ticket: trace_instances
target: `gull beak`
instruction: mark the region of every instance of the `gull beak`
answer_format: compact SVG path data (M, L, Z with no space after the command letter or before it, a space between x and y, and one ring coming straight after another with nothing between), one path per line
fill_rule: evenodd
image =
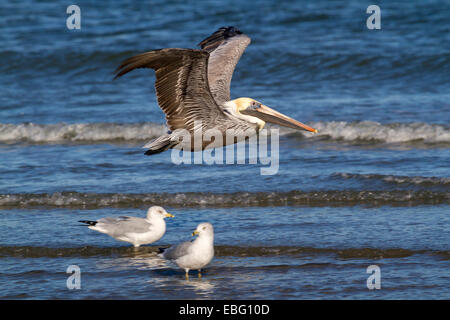
M166 212L165 217L167 217L174 218L175 216L173 214L167 213Z
M198 235L199 233L196 229L192 234L192 236Z
M264 121L295 129L303 130L315 133L319 132L315 129L298 121L280 113L266 106L261 104L260 108L254 109L250 109L242 110L241 113L257 117Z

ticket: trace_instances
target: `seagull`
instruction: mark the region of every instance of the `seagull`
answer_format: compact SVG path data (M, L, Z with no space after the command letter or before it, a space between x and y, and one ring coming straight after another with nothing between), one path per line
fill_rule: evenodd
M167 248L160 248L159 256L168 260L172 260L181 268L185 269L185 276L188 281L189 277L189 269L197 269L199 279L201 276L201 268L210 263L214 256L214 248L213 244L214 240L214 230L211 223L206 222L204 223L200 223L192 234L192 236L199 235L194 241L187 241L173 247Z
M91 229L104 233L118 240L128 242L134 245L135 249L141 245L153 243L161 238L165 234L166 226L164 219L166 217L175 217L160 206L153 206L148 209L146 218L141 218L128 216L110 217L102 218L97 221L81 220L78 222L85 223Z
M246 139L258 133L264 126L268 122L295 129L317 133L317 130L268 107L254 99L243 97L231 100L230 93L230 84L235 67L244 51L252 40L237 28L231 26L221 28L199 43L200 49L165 48L142 53L125 60L117 69L114 79L122 76L137 68L149 68L155 70L156 78L155 86L158 104L165 114L169 132L142 146L148 150L144 154L149 155L157 154L172 148L181 149L188 151L198 151L233 144ZM208 132L221 133L218 139L212 138ZM200 137L200 142L194 141L196 137Z

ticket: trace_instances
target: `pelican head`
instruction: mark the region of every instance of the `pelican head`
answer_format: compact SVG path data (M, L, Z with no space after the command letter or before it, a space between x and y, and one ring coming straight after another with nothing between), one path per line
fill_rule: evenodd
M234 109L232 113L237 117L241 119L258 125L259 130L263 128L266 122L277 124L286 127L317 133L317 130L294 119L280 113L272 109L253 99L244 97L233 100L226 103L227 109Z

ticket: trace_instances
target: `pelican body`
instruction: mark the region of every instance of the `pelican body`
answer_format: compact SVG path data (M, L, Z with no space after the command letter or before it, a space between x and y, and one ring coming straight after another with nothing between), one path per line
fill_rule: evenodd
M230 95L230 85L233 72L243 52L252 40L236 28L231 26L220 28L200 43L201 50L191 49L169 48L150 51L132 57L124 61L116 71L115 79L137 68L150 68L156 71L156 80L155 85L158 103L165 114L169 130L168 133L146 144L146 155L156 154L172 148L179 148L190 151L199 151L207 148L224 146L235 143L258 133L264 126L268 122L291 128L313 132L317 130L274 110L251 98L243 97L231 100ZM220 133L222 139L211 140L211 132ZM189 139L184 139L185 135L190 135Z

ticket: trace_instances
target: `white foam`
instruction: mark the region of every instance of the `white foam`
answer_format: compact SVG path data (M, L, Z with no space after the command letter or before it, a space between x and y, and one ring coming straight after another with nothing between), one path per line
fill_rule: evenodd
M335 176L344 178L345 179L357 179L376 180L380 180L389 183L411 185L434 186L441 186L445 187L450 185L450 178L446 177L435 177L413 176L385 175L377 174L365 174L343 173L336 173Z
M167 132L167 128L164 124L150 123L136 123L126 124L114 123L56 124L43 124L26 123L22 124L0 124L0 142L16 142L43 143L76 142L117 141L147 141L155 138ZM306 138L324 137L333 140L338 140L352 142L362 141L392 143L407 143L417 141L429 143L450 143L450 128L441 125L422 123L400 123L384 124L368 121L354 122L333 121L309 123L316 129L320 132L316 134L282 128L280 134L299 134Z
M303 204L319 206L336 204L347 205L359 205L363 203L376 203L380 204L393 203L409 205L418 204L439 204L443 203L448 204L450 200L450 192L444 192L430 191L425 189L417 191L407 190L326 190L305 192L300 190L295 190L283 192L250 192L216 193L193 192L183 193L149 193L145 194L125 193L94 193L62 192L35 194L28 193L16 194L0 194L0 208L62 207L85 208L120 207L128 208L158 205L174 207L201 207L208 206L212 207L273 206Z
M72 141L91 142L100 141L123 140L127 141L134 140L146 140L154 138L166 133L167 127L162 124L149 123L129 124L107 123L68 124L62 123L45 125L41 124L28 123L24 124L0 124L0 142L11 142L20 141L40 143L53 142L68 142Z
M319 131L318 136L327 136L334 140L355 141L361 140L364 141L379 141L387 143L400 143L411 142L421 140L425 142L436 143L446 143L450 142L450 129L440 125L421 123L401 123L383 124L376 122L369 121L355 122L333 121L331 122L321 122L311 123L311 126L315 128Z

